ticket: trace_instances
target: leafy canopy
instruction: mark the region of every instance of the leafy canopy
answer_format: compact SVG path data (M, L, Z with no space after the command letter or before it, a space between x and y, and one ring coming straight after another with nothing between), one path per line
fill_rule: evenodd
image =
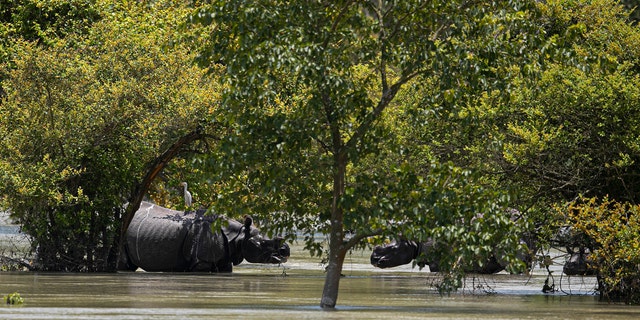
M206 71L193 64L194 54L184 45L177 42L179 27L190 8L170 1L145 4L134 2L113 3L107 1L98 3L92 8L105 18L94 23L86 34L75 34L52 40L51 45L45 47L18 37L11 49L11 62L4 65L3 73L8 74L2 85L8 95L0 105L0 192L3 196L2 207L10 210L25 232L34 238L41 268L51 270L102 271L114 269L123 207L144 175L147 167L172 142L199 127L206 129L206 121L215 110L218 90L214 82L209 81Z
M345 252L371 235L410 236L423 240L434 232L448 240L465 233L454 225L461 220L489 225L493 216L502 220L500 195L484 192L470 172L446 165L433 164L430 150L422 148L403 132L413 127L403 114L429 112L449 107L450 113L476 101L474 95L488 92L503 100L511 94L510 80L516 76L534 74L541 59L534 48L540 45L541 30L535 26L536 13L534 3L527 1L324 1L291 2L286 1L214 1L210 6L194 14L193 21L214 25L209 44L199 58L204 65L221 64L226 68L224 104L217 119L234 129L221 145L220 153L210 159L212 179L225 183L216 206L221 211L235 210L261 215L275 223L280 230L296 230L304 233L308 248L317 253L323 252L315 237L319 232L329 235L329 279L339 271ZM471 256L484 250L463 250L465 254L451 253L462 261L472 261ZM489 213L486 220L472 219L472 215ZM472 239L461 239L460 248L472 243ZM323 306L335 304L335 299L328 297ZM416 99L410 96L416 92L427 94ZM477 243L491 240L481 235ZM509 224L494 223L506 230ZM428 130L428 124L421 124L420 129Z

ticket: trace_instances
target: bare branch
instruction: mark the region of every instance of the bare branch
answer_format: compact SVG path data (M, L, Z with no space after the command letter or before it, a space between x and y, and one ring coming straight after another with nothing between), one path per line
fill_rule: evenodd
M345 250L348 250L358 244L363 239L382 234L382 229L378 229L367 233L358 234L354 236L347 241L344 246Z

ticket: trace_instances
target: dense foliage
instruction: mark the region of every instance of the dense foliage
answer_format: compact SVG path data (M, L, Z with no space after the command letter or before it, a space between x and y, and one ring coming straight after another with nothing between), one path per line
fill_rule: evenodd
M626 11L615 1L547 1L540 7L543 14L541 18L549 43L545 50L546 68L542 70L535 86L524 85L517 79L511 83L518 87L507 102L496 101L489 93L457 114L447 111L423 115L423 119L437 126L431 130L417 131L417 138L429 145L437 157L480 169L491 177L495 186L509 186L518 190L518 198L513 203L514 207L527 210L527 216L532 219L543 242L553 238L559 227L574 225L575 229L581 230L580 220L569 220L565 211L560 214L551 210L553 204L571 203L582 196L611 199L624 206L631 206L639 202L638 160L640 155L638 146L640 109L639 72L640 34L637 26L628 23ZM604 234L589 232L588 242L608 242ZM614 277L626 272L619 268L618 273L603 269L601 277ZM609 221L619 220L613 211ZM602 286L601 291L605 292L612 289ZM638 281L627 278L624 283Z
M619 202L605 198L601 199L593 198L581 198L566 208L569 218L575 227L595 242L590 249L592 253L589 260L591 267L598 270L598 276L599 292L602 299L636 304L640 304L640 279L638 275L640 271L640 244L638 240L640 236L640 206L631 204L627 202Z
M35 41L42 44L50 44L57 39L66 37L67 35L87 33L93 22L100 20L102 16L94 1L90 0L0 0L0 19L6 32L10 35L18 35L28 41Z
M331 309L336 303L342 263L349 250L398 237L420 241L437 239L436 253L447 277L440 287L444 292L460 286L465 267L494 253L504 257L516 272L521 266L515 259L523 231L536 232L542 241L551 238L559 225L567 224L586 234L596 259L602 296L636 303L638 246L630 243L637 235L640 146L640 32L629 9L638 2L629 0L377 1L218 1L0 0L0 202L33 238L39 266L43 270L100 271L114 270L120 237L143 194L164 205L178 207L178 182L188 181L196 203L228 216L251 214L272 232L303 237L307 250L327 259L327 279L321 305ZM208 144L204 139L214 131L221 140ZM570 210L553 211L554 205Z
M572 200L579 195L602 197L608 195L615 200L637 202L637 191L640 187L637 173L639 168L638 117L640 111L638 86L640 66L640 32L625 22L625 12L611 1L594 1L590 4L577 5L572 2L552 2L547 6L550 32L558 33L559 44L565 46L567 59L560 57L545 73L535 90L521 90L516 99L505 136L508 142L505 146L503 168L513 173L512 177L524 180L535 189L537 195L545 197L560 195L565 199Z
M536 70L539 61L537 46L541 45L542 31L531 22L537 18L534 3L527 1L397 1L323 1L299 3L272 1L214 1L211 6L197 14L194 19L215 26L209 50L203 52L202 61L225 64L228 87L219 119L235 130L223 144L224 150L211 162L219 166L209 171L222 174L216 179L226 182L228 202L223 199L216 204L221 211L239 209L238 203L244 203L247 211L260 213L283 212L275 221L282 228L304 232L308 247L320 251L314 236L320 231L329 237L327 279L321 305L331 308L336 304L339 279L345 254L364 239L375 235L408 236L419 240L432 236L461 249L443 253L453 270L489 254L494 246L517 247L517 241L510 237L512 225L498 191L485 189L465 170L429 161L429 153L418 150L399 132L392 132L393 127L407 128L392 115L409 108L421 113L437 109L439 100L454 109L472 100L474 95L494 89L498 100L508 98L511 78ZM431 83L436 89L419 106L399 104L409 86ZM489 226L500 231L489 237Z
M106 18L95 22L85 34L69 34L64 38L50 39L48 47L19 37L9 51L11 63L4 65L6 98L0 106L0 191L3 195L3 207L10 208L14 219L22 225L22 230L33 237L39 268L47 270L88 271L114 270L125 204L130 201L148 166L174 141L206 125L205 120L215 107L217 88L207 79L206 71L193 65L193 56L187 47L176 43L178 26L185 20L186 8L171 2L159 2L151 6L134 3L99 3L91 8Z
M576 2L550 1L547 7L548 30L559 37L558 43L566 49L567 55L554 58L554 64L545 72L535 91L521 90L508 126L502 167L519 187L545 202L571 203L579 214L570 215L565 211L543 217L553 225L567 225L580 232L577 239L585 239L579 245L592 249L599 280L599 289L602 299L611 299L637 303L637 284L639 280L635 258L640 252L637 246L630 246L623 240L637 232L635 206L639 200L640 182L638 178L640 154L640 127L638 121L640 114L640 29L627 23L627 13L614 1L594 1ZM581 197L594 198L588 202ZM517 182L526 180L526 185Z
M513 188L518 194L509 200L511 206L520 210L543 244L555 236L560 226L573 224L565 215L552 210L553 204L570 202L581 195L612 199L633 204L638 202L638 114L639 110L638 71L639 35L637 26L629 24L626 11L615 1L546 1L537 5L542 14L538 23L544 28L546 41L539 51L544 64L525 64L525 72L505 73L504 82L490 84L491 89L478 94L467 94L459 88L454 91L440 86L435 78L410 87L412 92L401 102L408 107L429 103L432 109L408 108L400 117L406 125L407 144L442 162L449 161L458 166L477 170L485 187L495 190Z
M620 3L624 5L626 9L630 11L629 15L630 19L631 19L636 23L640 22L640 10L639 5L640 7L640 1L636 0L621 0Z
M15 39L19 38L45 45L50 45L58 39L63 38L68 35L86 33L93 22L101 18L94 5L94 1L81 0L77 1L37 0L0 0L0 63L11 63L9 51ZM0 84L0 98L5 93ZM7 76L0 72L0 80Z

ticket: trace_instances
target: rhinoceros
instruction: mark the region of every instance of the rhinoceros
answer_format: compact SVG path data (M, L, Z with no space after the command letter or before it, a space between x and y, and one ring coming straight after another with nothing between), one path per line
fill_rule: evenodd
M410 263L415 259L417 265L421 267L428 265L431 272L440 272L439 262L434 257L434 241L430 239L425 242L417 242L402 239L392 243L382 246L376 246L371 255L370 260L372 265L379 268L390 268ZM482 265L475 263L464 270L470 272L482 274L491 274L499 272L505 269L505 265L499 262L495 256L490 256ZM528 264L528 257L520 257Z
M212 232L211 224L219 217L204 214L204 210L183 212L169 209L147 202L143 202L131 222L126 234L124 269L134 270L140 267L146 271L191 272L231 272L233 267L245 260L251 263L264 263L279 264L287 261L290 254L290 248L281 238L269 239L261 235L258 229L252 226L253 220L247 216L243 223L229 219L223 223L222 231Z
M567 258L563 267L563 273L570 276L578 275L585 276L596 275L598 270L593 265L594 261L592 261L591 248L595 247L594 241L583 232L571 226L563 226L558 229L557 233L550 241L553 247L557 249L566 251L567 255Z
M597 269L591 265L593 264L591 255L588 249L582 248L577 251L569 250L568 253L569 257L563 266L563 273L570 276L578 275L583 276L591 276L597 274Z

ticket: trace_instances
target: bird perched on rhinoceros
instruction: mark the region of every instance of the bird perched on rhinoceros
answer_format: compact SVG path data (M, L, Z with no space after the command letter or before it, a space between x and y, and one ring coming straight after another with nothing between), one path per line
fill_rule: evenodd
M132 271L140 267L146 271L201 272L232 272L232 265L237 265L244 260L253 263L266 263L277 264L286 262L290 254L290 248L281 238L269 239L261 235L258 229L252 226L252 219L246 216L243 223L233 220L224 221L222 229L216 232L212 231L211 224L219 217L204 215L204 210L183 212L169 209L147 202L142 202L127 231L123 266Z

